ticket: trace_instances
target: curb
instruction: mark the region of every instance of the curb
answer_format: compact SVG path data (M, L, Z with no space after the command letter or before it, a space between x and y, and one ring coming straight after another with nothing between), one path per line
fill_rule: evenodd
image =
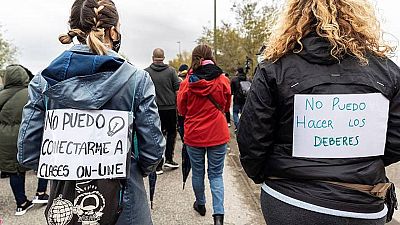
M261 187L259 185L255 184L254 184L252 180L248 178L241 165L239 157L239 151L238 146L236 140L236 135L233 128L230 128L230 132L231 140L228 145L229 145L230 149L227 154L228 156L229 161L236 170L238 175L239 175L240 182L245 186L248 191L252 201L255 208L261 212L261 207L259 198L260 194Z

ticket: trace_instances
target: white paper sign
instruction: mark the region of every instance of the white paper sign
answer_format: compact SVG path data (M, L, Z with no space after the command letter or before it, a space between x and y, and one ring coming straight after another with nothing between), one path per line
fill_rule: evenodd
M295 95L294 110L293 157L324 158L346 158L363 157L383 155L385 146L388 116L389 106L389 101L381 93L373 93L369 94L346 94L324 95Z
M128 128L129 124L129 112L109 110L85 110L63 109L47 110L43 138L37 175L41 178L59 180L85 180L92 179L123 178L127 176L127 159L129 152Z

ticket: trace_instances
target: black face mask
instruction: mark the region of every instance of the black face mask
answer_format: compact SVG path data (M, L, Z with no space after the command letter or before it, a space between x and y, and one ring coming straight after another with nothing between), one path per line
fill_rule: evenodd
M112 44L113 44L112 49L113 51L118 52L120 48L121 44L121 34L119 34L119 36L118 40L114 41L113 39Z

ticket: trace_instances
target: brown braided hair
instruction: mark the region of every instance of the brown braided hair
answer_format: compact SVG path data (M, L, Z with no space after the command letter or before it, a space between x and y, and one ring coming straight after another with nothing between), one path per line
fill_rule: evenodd
M211 60L216 64L211 47L205 44L201 44L199 45L193 49L192 54L191 70L195 71L202 66L201 65L201 64L203 60Z
M108 49L106 45L104 44L106 36L112 27L117 27L119 19L119 16L115 5L112 0L75 0L75 1L71 9L71 13L69 23L71 30L66 34L60 35L59 40L62 44L68 44L72 43L74 37L77 37L80 43L86 43L94 53L101 55L105 55Z

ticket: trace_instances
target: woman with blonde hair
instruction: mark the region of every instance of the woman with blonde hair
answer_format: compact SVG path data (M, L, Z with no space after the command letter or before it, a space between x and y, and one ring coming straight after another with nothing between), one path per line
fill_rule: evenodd
M325 224L348 224L361 225L384 224L386 220L390 221L396 203L393 184L389 183L385 175L385 167L400 160L400 68L386 56L394 51L381 41L381 32L372 4L366 0L288 0L279 25L274 35L270 40L265 51L265 59L258 66L242 115L238 132L238 141L242 164L248 176L257 183L262 183L261 204L265 220L268 225Z

